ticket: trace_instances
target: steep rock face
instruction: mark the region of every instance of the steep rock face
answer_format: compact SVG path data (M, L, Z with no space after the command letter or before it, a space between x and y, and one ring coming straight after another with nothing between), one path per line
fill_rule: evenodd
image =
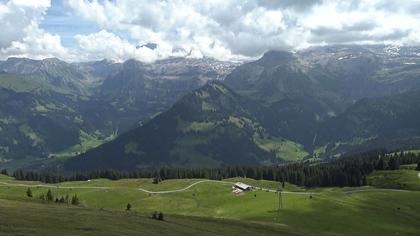
M89 75L89 79L95 81L102 81L108 78L113 76L117 73L122 69L122 63L120 63L114 62L106 59L102 59L104 60L78 63L74 63L73 65L77 67L80 71L84 71L85 72Z
M386 53L388 49L384 46L331 46L327 47L318 47L292 53L277 51L268 52L259 60L241 65L230 74L224 82L236 92L243 94L249 94L267 101L306 95L327 101L336 109L341 112L358 100L367 97L379 97L398 94L420 86L420 82L418 78L420 59L419 55L420 49L415 47L401 49L401 54L392 54Z

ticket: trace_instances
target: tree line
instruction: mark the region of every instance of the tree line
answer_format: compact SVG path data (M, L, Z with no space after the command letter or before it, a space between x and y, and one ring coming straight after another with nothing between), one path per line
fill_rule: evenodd
M390 154L382 150L377 150L368 152L331 160L327 162L303 162L274 166L229 166L217 168L172 168L164 167L157 170L137 170L133 171L103 170L75 173L71 175L62 175L55 173L42 173L31 171L26 171L21 169L14 171L13 176L19 180L39 181L47 183L55 183L69 181L84 181L92 179L104 178L114 180L129 178L154 178L153 183L158 183L163 180L170 179L209 179L218 180L236 177L245 177L255 179L261 179L282 182L289 182L296 185L309 187L354 186L361 186L367 184L366 176L376 170L395 170L399 169L400 165L420 163L420 156L412 153L398 152Z

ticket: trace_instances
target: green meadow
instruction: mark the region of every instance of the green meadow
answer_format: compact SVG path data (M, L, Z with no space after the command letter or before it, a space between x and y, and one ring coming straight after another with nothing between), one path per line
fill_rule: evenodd
M8 234L30 234L47 235L64 230L69 234L98 235L112 235L117 233L148 235L160 234L183 235L313 235L420 235L420 184L419 172L412 170L374 172L368 179L371 186L356 188L328 188L306 189L286 183L282 199L283 207L278 211L279 195L266 189L277 189L278 183L270 181L237 178L220 181L204 181L196 179L168 180L154 185L151 179L126 179L114 181L103 179L79 182L69 182L53 185L46 185L41 183L18 181L6 176L0 176L0 211L2 218L0 225L0 232ZM53 203L38 199L41 194L46 194L49 188L55 197L77 194L81 202L79 206ZM265 189L250 192L246 192L242 195L236 196L231 193L231 186L236 180ZM166 221L151 220L150 215L155 211L164 212ZM154 192L185 189L184 191L161 193L147 193L142 190ZM29 185L33 194L32 199L25 195ZM131 211L126 211L127 202L132 205ZM394 191L395 187L406 191Z
M420 172L414 171L411 169L400 169L402 170L390 171L377 171L371 174L368 179L369 184L376 187L380 188L403 189L420 191L420 183L419 185L420 178L419 174Z

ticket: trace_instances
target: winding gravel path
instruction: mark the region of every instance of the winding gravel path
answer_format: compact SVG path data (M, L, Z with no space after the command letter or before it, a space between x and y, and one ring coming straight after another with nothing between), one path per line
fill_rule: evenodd
M162 194L169 193L180 192L185 191L191 188L196 185L206 182L214 182L224 184L233 184L233 182L224 181L210 180L203 180L196 182L184 188L174 190L156 191L152 191L141 188L138 188L136 189L150 194Z

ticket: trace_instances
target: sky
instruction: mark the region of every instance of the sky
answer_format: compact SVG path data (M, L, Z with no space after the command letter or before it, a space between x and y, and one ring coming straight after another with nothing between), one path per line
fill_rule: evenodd
M122 61L132 58L145 62L149 62L170 57L190 57L194 58L211 57L221 60L247 60L259 57L268 50L298 50L313 46L319 46L337 44L375 44L420 45L420 0L248 0L0 0L0 61L12 57L26 57L36 59L55 57L68 61L86 61L106 59L117 61Z

